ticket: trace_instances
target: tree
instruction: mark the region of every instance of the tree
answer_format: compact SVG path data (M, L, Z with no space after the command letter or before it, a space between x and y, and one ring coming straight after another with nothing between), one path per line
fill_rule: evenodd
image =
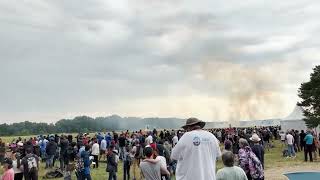
M301 86L298 91L298 95L302 100L303 101L297 103L297 105L303 108L303 112L305 117L304 120L309 128L313 128L317 127L320 123L320 65L319 65L314 68L313 67L313 71L310 76L310 81L301 84Z

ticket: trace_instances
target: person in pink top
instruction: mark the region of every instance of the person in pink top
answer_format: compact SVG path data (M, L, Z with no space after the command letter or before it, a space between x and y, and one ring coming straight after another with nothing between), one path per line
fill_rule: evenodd
M6 158L4 161L4 166L3 164L4 172L4 173L2 177L1 176L1 180L14 180L14 171L12 167L13 167L13 163L11 159Z

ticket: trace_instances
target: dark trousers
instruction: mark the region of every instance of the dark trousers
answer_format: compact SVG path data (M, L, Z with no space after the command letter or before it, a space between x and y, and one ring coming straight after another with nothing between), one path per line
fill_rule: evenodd
M61 170L65 170L65 169L69 163L69 158L65 156L60 155L60 168Z
M14 176L14 180L22 180L23 178L23 173L16 173Z
M24 179L27 180L38 180L38 173L28 173L24 174Z
M124 170L123 175L123 180L130 180L130 167L129 163L125 161L124 163L123 170Z
M117 180L117 172L109 172L109 179L107 180Z
M95 164L93 167L94 168L98 168L99 166L99 164L98 155L93 155Z
M300 142L300 147L301 151L305 150L305 142Z
M307 157L309 153L310 162L313 162L312 153L312 145L308 145L308 143L305 147L304 156L305 154L305 161L308 161L308 158Z
M92 179L90 174L86 174L83 172L79 172L79 174L77 176L77 180L92 180Z

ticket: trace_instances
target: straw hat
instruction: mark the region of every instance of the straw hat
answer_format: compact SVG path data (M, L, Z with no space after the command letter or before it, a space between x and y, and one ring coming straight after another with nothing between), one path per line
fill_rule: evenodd
M261 141L261 140L257 134L253 134L251 138L249 139L254 142L258 142Z
M186 120L186 125L182 126L183 129L185 129L190 126L197 125L199 125L202 129L204 127L206 123L196 118L190 118Z

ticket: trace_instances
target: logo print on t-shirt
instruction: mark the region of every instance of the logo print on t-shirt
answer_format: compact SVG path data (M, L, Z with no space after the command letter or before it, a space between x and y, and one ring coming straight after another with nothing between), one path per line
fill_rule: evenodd
M199 146L200 144L200 138L196 136L196 137L193 138L193 143L195 146Z

